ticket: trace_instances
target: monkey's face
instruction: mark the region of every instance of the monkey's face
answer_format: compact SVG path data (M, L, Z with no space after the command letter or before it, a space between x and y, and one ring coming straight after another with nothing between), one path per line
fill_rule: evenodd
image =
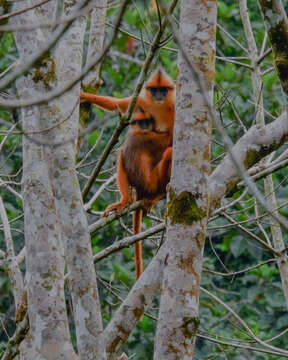
M160 104L164 102L173 89L172 87L162 86L147 86L146 89L153 101Z
M144 111L142 107L139 106L133 115L133 118L130 124L134 132L137 131L142 131L140 132L147 131L154 131L155 129L155 121L151 114Z
M155 120L151 117L149 118L133 119L131 123L131 125L134 131L154 131L155 129Z

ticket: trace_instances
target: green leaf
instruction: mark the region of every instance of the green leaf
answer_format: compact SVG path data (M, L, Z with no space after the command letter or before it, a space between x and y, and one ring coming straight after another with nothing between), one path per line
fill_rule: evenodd
M283 328L287 328L288 326L288 314L284 314L284 315L279 317L277 321L277 327L278 329Z
M125 21L129 24L131 25L135 25L138 21L138 17L136 13L132 11L126 11L124 17Z
M224 78L229 81L232 81L235 77L236 68L234 64L229 63L225 65L224 70Z
M230 248L232 253L235 258L239 257L245 250L246 248L246 243L242 236L240 235L234 237L233 238L230 244Z
M134 256L132 250L131 252L131 248L124 248L126 249L122 249L122 252L126 260L127 258L128 262L130 260L132 260L133 256Z
M219 1L218 6L218 16L219 18L223 18L228 17L230 12L230 8L222 1Z
M95 130L91 133L89 134L88 138L88 142L90 146L93 146L98 138L100 133L101 132L97 129Z
M152 331L153 327L153 323L152 323L151 319L146 316L144 316L142 321L139 324L140 328L144 331L143 332L149 333L148 332Z
M103 117L104 119L105 113L102 109L101 109L95 106L92 107L93 114L94 112L97 116L97 117L102 119Z
M115 278L123 282L124 284L129 285L131 284L132 279L130 275L127 271L122 265L113 263L113 268L115 272Z

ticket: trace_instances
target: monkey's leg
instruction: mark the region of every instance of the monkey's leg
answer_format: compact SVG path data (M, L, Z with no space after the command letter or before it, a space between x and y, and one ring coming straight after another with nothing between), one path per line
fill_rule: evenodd
M102 216L107 216L109 212L110 212L116 209L117 213L121 214L125 207L132 203L133 202L131 190L131 187L128 180L123 164L122 157L122 153L120 152L117 162L117 180L118 186L121 196L121 198L119 202L109 205L104 212Z

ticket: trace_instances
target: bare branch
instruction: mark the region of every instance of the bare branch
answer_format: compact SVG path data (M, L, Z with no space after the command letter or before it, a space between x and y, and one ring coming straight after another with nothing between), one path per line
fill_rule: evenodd
M3 201L0 195L0 217L1 217L4 229L5 240L7 252L7 257L8 271L11 282L13 287L13 291L16 309L17 309L21 301L22 296L24 288L23 278L16 258L15 256L14 247L10 226L4 205Z
M243 320L235 311L218 297L206 289L202 287L201 286L201 291L202 291L207 295L223 306L242 326L247 332L251 337L254 340L265 348L267 348L272 351L274 351L287 357L288 357L288 351L275 347L270 345L258 338Z
M136 235L131 236L123 239L114 243L106 248L95 255L94 256L94 262L97 262L115 252L121 249L128 247L133 244L146 238L161 231L165 230L165 225L166 224L162 223L158 225L157 225L146 230Z
M15 332L13 336L9 339L6 350L1 359L2 360L12 360L19 352L19 345L24 338L29 329L28 313L26 315L22 321L22 322L18 324Z
M29 7L27 7L23 9L6 14L0 16L0 21L5 20L14 16L19 15L36 8L41 6L52 0L44 0L40 2Z
M117 35L118 31L117 29L121 22L123 15L128 4L129 0L123 0L123 3L119 11L115 24L115 30L107 44L101 53L92 58L90 61L76 77L64 85L42 95L36 96L34 98L19 100L20 101L12 100L0 101L0 106L7 108L13 108L24 107L38 104L49 101L62 95L69 90L83 78L89 70L99 63L104 57L109 50ZM69 21L68 24L60 26L59 27L51 38L41 50L30 57L22 67L20 67L9 76L9 74L4 81L0 81L0 89L5 88L19 76L26 71L31 68L36 61L55 44L55 43L68 29L71 23ZM78 9L87 2L87 0L83 0L77 4Z

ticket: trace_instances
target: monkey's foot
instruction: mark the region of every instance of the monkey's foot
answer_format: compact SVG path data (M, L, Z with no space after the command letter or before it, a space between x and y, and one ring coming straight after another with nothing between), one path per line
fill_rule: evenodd
M150 211L153 207L157 201L155 202L154 198L153 200L149 199L142 199L141 203L141 207L143 210L144 214L146 214L150 212Z
M118 215L121 215L124 210L128 205L129 207L130 202L124 201L126 202L120 202L113 204L109 205L106 209L101 217L103 217L107 216L110 212L115 211L116 211Z
M149 213L154 206L155 206L158 201L166 197L166 193L163 193L159 194L153 198L152 199L144 198L141 201L141 207L143 210L144 214L145 214Z

